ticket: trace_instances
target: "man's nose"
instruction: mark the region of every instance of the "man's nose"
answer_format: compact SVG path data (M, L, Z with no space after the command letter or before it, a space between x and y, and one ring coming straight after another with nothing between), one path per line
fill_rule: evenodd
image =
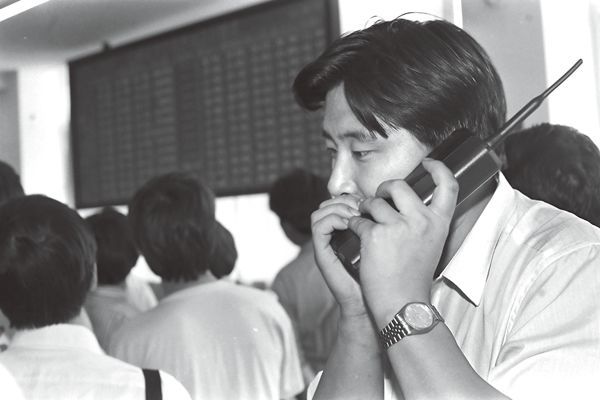
M328 189L333 198L345 194L357 194L357 187L354 181L352 169L345 165L338 160L332 170L328 183Z

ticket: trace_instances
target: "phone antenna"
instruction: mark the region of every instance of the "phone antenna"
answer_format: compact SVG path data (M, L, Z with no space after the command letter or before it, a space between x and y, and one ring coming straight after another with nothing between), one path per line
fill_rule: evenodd
M543 92L529 102L522 108L509 120L503 125L499 133L490 139L487 143L490 148L494 149L497 145L503 141L506 136L519 124L539 107L545 99L551 93L578 69L583 63L582 59L579 59L574 65L555 82Z

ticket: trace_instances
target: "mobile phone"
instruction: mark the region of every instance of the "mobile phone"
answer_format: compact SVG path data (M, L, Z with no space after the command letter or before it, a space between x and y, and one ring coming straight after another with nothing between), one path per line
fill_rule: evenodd
M541 105L544 99L569 77L583 63L580 58L571 68L541 94L530 101L509 120L505 123L498 133L486 141L478 137L466 129L458 129L451 134L427 156L430 158L440 160L452 171L459 185L456 215L464 212L464 206L468 204L465 200L479 193L501 169L501 162L494 150L508 135L518 125ZM330 244L334 252L349 273L355 280L359 281L360 261L360 238L349 229L333 232ZM421 164L404 179L427 205L430 204L435 186L431 177ZM391 199L386 199L392 205Z

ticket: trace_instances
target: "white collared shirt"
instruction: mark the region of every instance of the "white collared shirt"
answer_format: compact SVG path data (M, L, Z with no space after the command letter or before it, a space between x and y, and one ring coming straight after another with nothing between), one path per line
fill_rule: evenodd
M17 331L6 351L0 354L0 363L4 365L13 376L27 399L145 399L145 385L142 371L138 368L104 354L93 334L90 330L82 326L67 324L59 324L37 329ZM161 372L163 399L189 400L189 395L180 383L168 374Z
M496 191L456 254L432 287L432 302L440 312L462 351L476 372L491 385L513 399L600 399L600 263L600 230L585 221L542 202L531 200L514 190L501 175ZM386 399L396 398L386 382ZM314 380L309 391L313 393L318 381Z

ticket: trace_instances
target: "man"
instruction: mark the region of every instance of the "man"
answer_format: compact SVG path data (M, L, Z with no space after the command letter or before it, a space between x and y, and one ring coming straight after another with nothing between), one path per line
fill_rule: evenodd
M152 271L162 278L165 295L156 307L124 323L111 342L110 353L121 359L146 368L161 368L177 377L196 399L267 399L290 398L302 390L303 384L291 322L274 297L256 289L238 286L225 280L219 280L210 272L211 258L219 255L215 251L215 206L213 192L189 174L172 173L153 178L136 192L129 206L129 217L135 241Z
M543 123L520 131L508 137L505 142L506 168L502 171L511 186L531 198L544 201L588 221L600 227L600 151L590 138L571 127L555 124Z
M281 226L288 239L301 248L297 257L281 269L273 281L272 289L277 295L280 302L293 322L303 358L303 369L306 380L310 382L316 372L322 370L335 341L339 311L334 298L326 284L315 262L312 240L310 215L318 208L319 204L330 197L327 191L326 182L322 177L301 169L295 169L277 179L269 189L269 204L271 209L279 217Z
M130 272L137 262L139 255L132 237L126 216L112 208L105 208L100 212L87 217L86 221L94 236L97 246L97 276L98 286L88 294L85 304L85 308L90 318L94 332L102 348L107 350L111 335L120 327L123 322L156 305L157 300L149 285L143 281L131 276Z
M61 203L43 196L36 195L13 199L0 207L0 305L16 332L7 350L0 354L0 364L4 365L15 378L25 397L29 399L51 398L145 399L147 389L142 370L104 354L92 332L80 319L83 302L93 282L96 247L93 236L77 213ZM188 399L189 396L181 384L168 375L161 373L163 398L168 399Z
M317 263L342 309L337 342L319 381L314 381L314 398L382 398L384 394L398 398L525 398L597 398L600 372L600 267L600 234L595 228L570 214L529 199L510 188L502 175L467 200L469 205L454 213L458 186L451 172L440 162L425 158L430 151L457 128L465 128L484 138L496 133L505 119L505 100L500 80L486 53L467 33L445 21L416 22L400 19L380 23L340 38L298 74L293 88L300 104L308 109L324 108L323 134L332 158L332 171L328 186L333 199L324 202L311 219ZM350 229L361 238L360 285L348 275L329 244L334 230ZM437 186L428 207L402 179L421 163ZM391 365L384 384L384 366ZM395 207L381 198L390 198Z

